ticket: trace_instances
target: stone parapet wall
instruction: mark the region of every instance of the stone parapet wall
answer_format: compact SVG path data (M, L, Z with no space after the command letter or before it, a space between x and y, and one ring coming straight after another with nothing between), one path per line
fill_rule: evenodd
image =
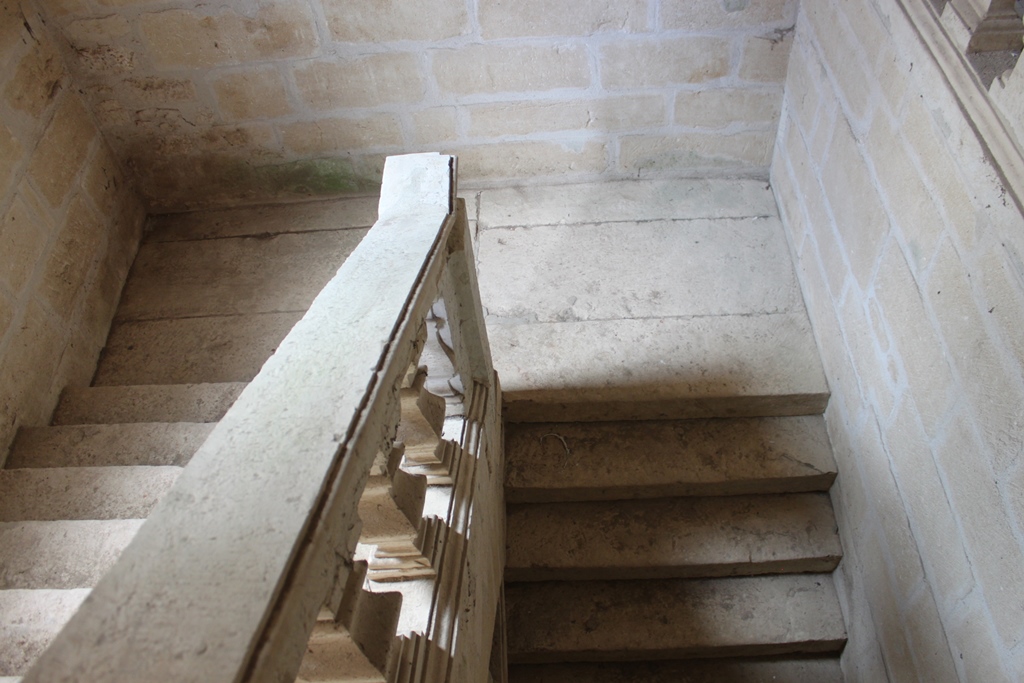
M838 576L851 638L843 660L847 681L1015 681L1024 678L1024 453L1024 344L1020 333L1024 310L1024 219L1015 189L1005 186L979 137L896 1L804 0L799 14L771 176L832 392L827 420L840 472L834 496L845 554Z
M797 1L791 0L575 0L567 3L491 0L440 0L426 5L405 0L365 3L331 0L229 1L206 5L175 0L124 3L107 0L63 0L46 6L65 39L64 49L76 79L111 145L135 170L150 208L162 210L375 191L385 154L430 150L459 154L463 183L475 185L575 181L648 176L738 175L767 178Z
M144 217L143 208L110 148L104 142L82 98L74 91L59 51L29 4L0 3L0 271L0 463L18 426L46 424L63 386L89 383L106 336L122 286L136 250Z

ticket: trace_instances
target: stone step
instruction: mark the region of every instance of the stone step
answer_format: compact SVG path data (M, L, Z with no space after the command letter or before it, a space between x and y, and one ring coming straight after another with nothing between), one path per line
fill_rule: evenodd
M9 522L0 523L0 589L67 589L91 587L112 566L145 520L76 520Z
M219 421L238 397L247 384L243 382L213 384L189 384L122 386L68 387L63 393L53 419L53 425L136 423L141 422L185 422L202 423Z
M73 520L144 519L179 476L183 468L171 466L110 466L106 467L41 468L0 470L0 522Z
M135 423L130 424L69 425L65 426L26 428L20 430L6 462L7 469L45 467L89 467L119 465L166 465L185 466L216 425L204 423Z
M594 423L511 423L506 426L506 496L509 503L624 499L681 496L709 496L819 491L827 491L836 477L836 467L822 416L786 417Z
M842 650L846 637L841 611L830 574L802 574L735 578L515 583L506 585L509 660L514 663L535 663L581 661L626 661L695 658L837 653Z
M617 663L583 663L532 665L519 665L510 667L509 683L842 683L843 679L838 658L809 657L786 659L765 659L749 658Z
M508 505L506 581L526 581L708 577L805 572L828 572L834 570L842 554L830 500L824 492L780 495L658 499L654 500Z
M89 588L68 590L0 590L0 653L0 676L18 676L23 675L75 612L89 593Z

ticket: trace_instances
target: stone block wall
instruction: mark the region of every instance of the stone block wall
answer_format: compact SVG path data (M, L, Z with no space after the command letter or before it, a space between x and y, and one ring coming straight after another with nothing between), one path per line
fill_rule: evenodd
M1019 194L1006 185L897 1L804 0L800 8L771 176L833 394L826 418L841 473L834 495L846 555L837 576L851 635L843 665L848 681L1018 681L1024 678L1024 340L1024 225Z
M358 3L339 0L227 0L203 5L190 0L62 0L47 4L75 77L118 155L129 160L151 209L159 210L375 191L384 155L426 150L459 154L463 183L475 185L573 181L649 176L738 175L767 178L797 0L576 0L566 3L496 0L440 0L426 4L403 0Z
M0 2L0 258L0 464L19 425L46 424L64 385L89 383L139 239L144 218L143 207L110 148L104 143L84 101L72 87L57 45L29 3Z

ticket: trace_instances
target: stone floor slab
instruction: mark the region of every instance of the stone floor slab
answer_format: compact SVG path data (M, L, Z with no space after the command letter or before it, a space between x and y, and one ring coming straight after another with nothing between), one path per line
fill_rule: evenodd
M672 496L710 496L827 491L836 477L836 467L822 416L698 420L573 423L514 423L506 425L506 497L509 502L551 502L653 498Z
M63 392L53 420L53 425L98 424L118 424L146 422L182 422L201 423L218 422L248 384L242 381L232 383L87 387L69 387Z
M770 188L765 181L742 179L675 179L673 180L621 181L571 185L549 185L483 190L479 198L479 228L483 230L499 227L671 219L776 216L778 211Z
M14 676L23 675L64 625L77 610L89 593L89 589L74 589L70 590L0 590L0 663L0 676Z
M763 218L613 223L489 230L480 234L479 262L481 297L486 315L497 322L554 322L774 313L803 310L802 298L781 225L776 217Z

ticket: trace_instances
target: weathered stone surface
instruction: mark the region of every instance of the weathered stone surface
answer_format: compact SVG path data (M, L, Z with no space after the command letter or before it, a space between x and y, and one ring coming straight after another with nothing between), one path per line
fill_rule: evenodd
M511 683L724 683L842 683L843 678L838 658L759 659L744 659L616 663L611 662L512 666L509 673Z
M51 122L33 154L28 171L46 199L55 207L61 203L71 189L72 183L86 158L90 144L97 133L96 129L81 99L72 92L63 97Z
M829 572L836 568L842 552L830 501L824 492L766 496L742 496L660 499L656 500L509 505L507 520L507 556L506 577L507 581L590 580L708 577L807 572Z
M613 1L605 0L586 0L574 4L571 12L552 12L550 6L542 0L524 0L514 3L502 2L498 0L484 0L479 7L479 20L484 37L488 39L528 36L569 35L588 35L594 33L615 31L630 32L640 31L647 27L647 4L642 0Z
M511 46L489 44L470 46L455 50L440 50L433 55L434 75L442 92L460 94L543 91L559 88L584 88L590 84L590 72L586 51L581 47L565 47L522 45ZM491 68L479 69L481 63L491 64Z
M338 41L358 43L362 42L375 43L403 40L441 40L463 34L469 29L466 3L462 0L439 0L431 5L430 11L424 12L421 6L396 0L386 0L371 4L347 4L324 3L323 8L329 30L333 38Z
M78 519L144 519L181 473L182 468L169 466L155 467L83 467L0 470L0 522L73 520Z
M213 85L221 110L231 119L240 120L285 116L292 113L293 108L289 101L282 76L277 69L263 68L225 74L216 80Z
M61 589L90 588L111 567L142 524L144 520L63 520L55 521L4 522L0 526L0 589Z
M294 71L294 77L300 96L306 104L317 110L336 109L342 107L371 107L389 103L407 103L421 99L425 87L419 65L414 55L400 52L393 52L340 61L326 60L300 64Z
M827 491L837 474L823 420L820 416L800 417L754 418L645 422L508 424L506 431L506 495L508 502L545 502L650 498L666 496L705 496L812 491Z
M775 201L768 183L755 180L679 179L675 180L621 181L572 185L541 185L484 190L480 194L479 220L481 229L525 226L707 218L743 218L778 215Z
M158 423L87 425L23 428L19 433L6 463L7 468L93 467L113 465L167 465L184 466L210 433L214 425L198 423Z
M664 0L661 6L662 18L667 28L695 31L735 28L759 29L769 26L791 27L795 19L796 3L776 0Z
M234 402L247 384L239 383L86 387L68 387L63 393L53 419L53 425L146 423L151 422L179 422L202 423L217 422Z
M479 236L480 287L483 306L489 322L557 322L745 314L773 314L803 309L803 303L780 222L773 217L756 218L612 223L487 230Z
M30 666L89 594L89 589L53 590L0 590L0 613L6 616L0 623L0 675L13 676L24 674Z
M377 219L377 197L359 197L345 199L244 207L179 214L161 214L150 217L145 242L164 242L248 236L274 235L291 232L340 230L351 228L369 228Z
M211 382L248 382L253 378L280 342L302 315L301 311L282 313L270 313L118 323L113 328L94 380L95 385L181 384Z
M507 419L514 421L557 421L814 414L823 411L829 393L805 311L764 315L724 315L707 317L634 319L534 324L488 324L488 332L495 366L501 376Z
M703 171L723 168L744 169L759 169L766 178L775 138L774 130L730 133L684 133L668 135L636 135L624 137L621 141L619 164L621 170L644 176L679 168L699 169Z
M153 242L141 246L116 314L119 320L150 320L170 318L293 311L304 311L365 235L365 230L353 229L167 243Z
M509 658L512 663L662 659L725 656L745 656L840 652L846 638L841 612L830 575L809 574L741 578L517 583L506 586Z
M602 85L608 88L630 88L707 82L727 76L731 69L730 48L729 41L720 37L697 36L687 36L680 38L666 38L655 40L620 41L607 44L601 50L601 63Z

